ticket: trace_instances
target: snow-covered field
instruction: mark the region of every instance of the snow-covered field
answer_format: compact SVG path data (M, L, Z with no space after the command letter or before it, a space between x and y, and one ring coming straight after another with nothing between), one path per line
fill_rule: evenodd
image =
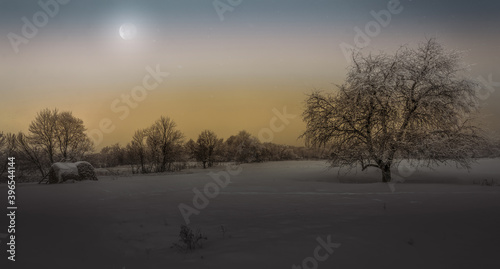
M209 172L218 173L226 168L220 167L209 170L197 169L174 174L126 176L101 176L99 182L92 181L54 185L17 184L17 262L7 263L3 241L0 268L215 268L385 268L500 268L500 186L472 185L473 180L499 180L500 159L482 161L469 172L452 166L419 170L405 178L405 182L396 184L394 193L386 183L365 183L378 180L381 174L376 171L341 176L322 161L297 161L242 165L239 171L230 176L231 183L219 191L198 214L190 216L191 226L199 229L209 237L202 249L189 253L182 253L170 247L178 240L180 226L184 221L178 207L180 202L193 207L193 188L203 191L204 187L214 181ZM333 254L328 254L318 241L318 236L320 240L336 243ZM3 216L0 233L5 233L7 221ZM1 197L5 197L8 189L3 184L0 188ZM221 231L221 225L227 229L224 235Z

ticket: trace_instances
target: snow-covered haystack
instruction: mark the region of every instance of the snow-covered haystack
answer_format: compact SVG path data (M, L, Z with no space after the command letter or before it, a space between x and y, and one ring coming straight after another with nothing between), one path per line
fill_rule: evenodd
M72 163L64 163L60 162L54 163L51 167L49 171L49 177L48 181L50 184L55 183L61 183L67 180L74 180L78 181L85 180L98 180L95 173L94 168L90 163L83 161Z

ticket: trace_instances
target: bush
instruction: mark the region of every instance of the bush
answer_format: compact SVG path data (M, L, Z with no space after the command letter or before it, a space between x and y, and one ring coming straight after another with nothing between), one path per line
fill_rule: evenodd
M202 242L203 240L207 240L207 237L201 233L200 229L199 229L195 232L189 227L186 225L181 225L181 230L179 234L180 240L179 238L179 243L174 243L173 247L175 247L183 251L188 251L193 250L198 248L202 248Z

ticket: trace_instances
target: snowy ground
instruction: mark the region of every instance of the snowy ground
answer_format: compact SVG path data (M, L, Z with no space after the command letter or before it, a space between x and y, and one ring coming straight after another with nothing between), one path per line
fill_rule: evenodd
M53 185L19 184L17 196L18 207L17 226L17 260L14 264L6 260L4 239L2 238L0 268L217 268L295 268L301 268L305 258L310 268L500 268L500 186L471 185L474 180L491 179L500 181L499 169L500 159L482 161L470 171L448 167L420 170L405 178L405 182L396 184L394 193L387 184L379 183L354 184L341 182L368 182L379 179L380 175L375 171L339 177L335 169L329 170L323 161L284 162L242 165L240 174L231 176L231 183L220 191L199 214L191 216L191 226L200 228L208 237L203 249L186 254L169 247L177 241L180 226L184 221L178 207L181 202L193 206L193 187L201 190L213 180L207 173L222 171L223 167L206 170L199 169L175 174L137 176L103 177L97 182L84 182ZM319 245L318 238L340 244L328 258L322 248L319 253L326 260L317 262L317 267L310 257ZM0 233L6 233L7 218L2 217ZM8 190L3 184L0 188L1 198ZM220 231L221 224L228 229L225 235Z

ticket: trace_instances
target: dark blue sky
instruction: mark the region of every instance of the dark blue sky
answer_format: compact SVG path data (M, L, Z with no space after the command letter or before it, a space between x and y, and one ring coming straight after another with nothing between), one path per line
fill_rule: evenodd
M136 1L126 0L72 0L63 7L63 11L58 17L54 18L54 22L75 25L99 25L106 22L111 18L117 18L129 16L142 20L150 20L154 22L191 23L214 23L220 20L214 12L214 8L211 0L179 0L175 1L149 0ZM229 12L226 19L232 23L283 22L304 22L332 22L346 24L362 22L371 17L367 11L374 10L379 10L386 6L388 1L379 0L350 1L346 0L243 0L235 12ZM417 23L421 22L434 23L455 23L459 25L465 25L486 26L499 21L500 1L456 1L448 0L436 1L400 0L401 4L405 7L403 18L404 22ZM2 28L18 24L20 17L32 14L40 9L36 1L18 0L2 0L0 4L0 20Z

